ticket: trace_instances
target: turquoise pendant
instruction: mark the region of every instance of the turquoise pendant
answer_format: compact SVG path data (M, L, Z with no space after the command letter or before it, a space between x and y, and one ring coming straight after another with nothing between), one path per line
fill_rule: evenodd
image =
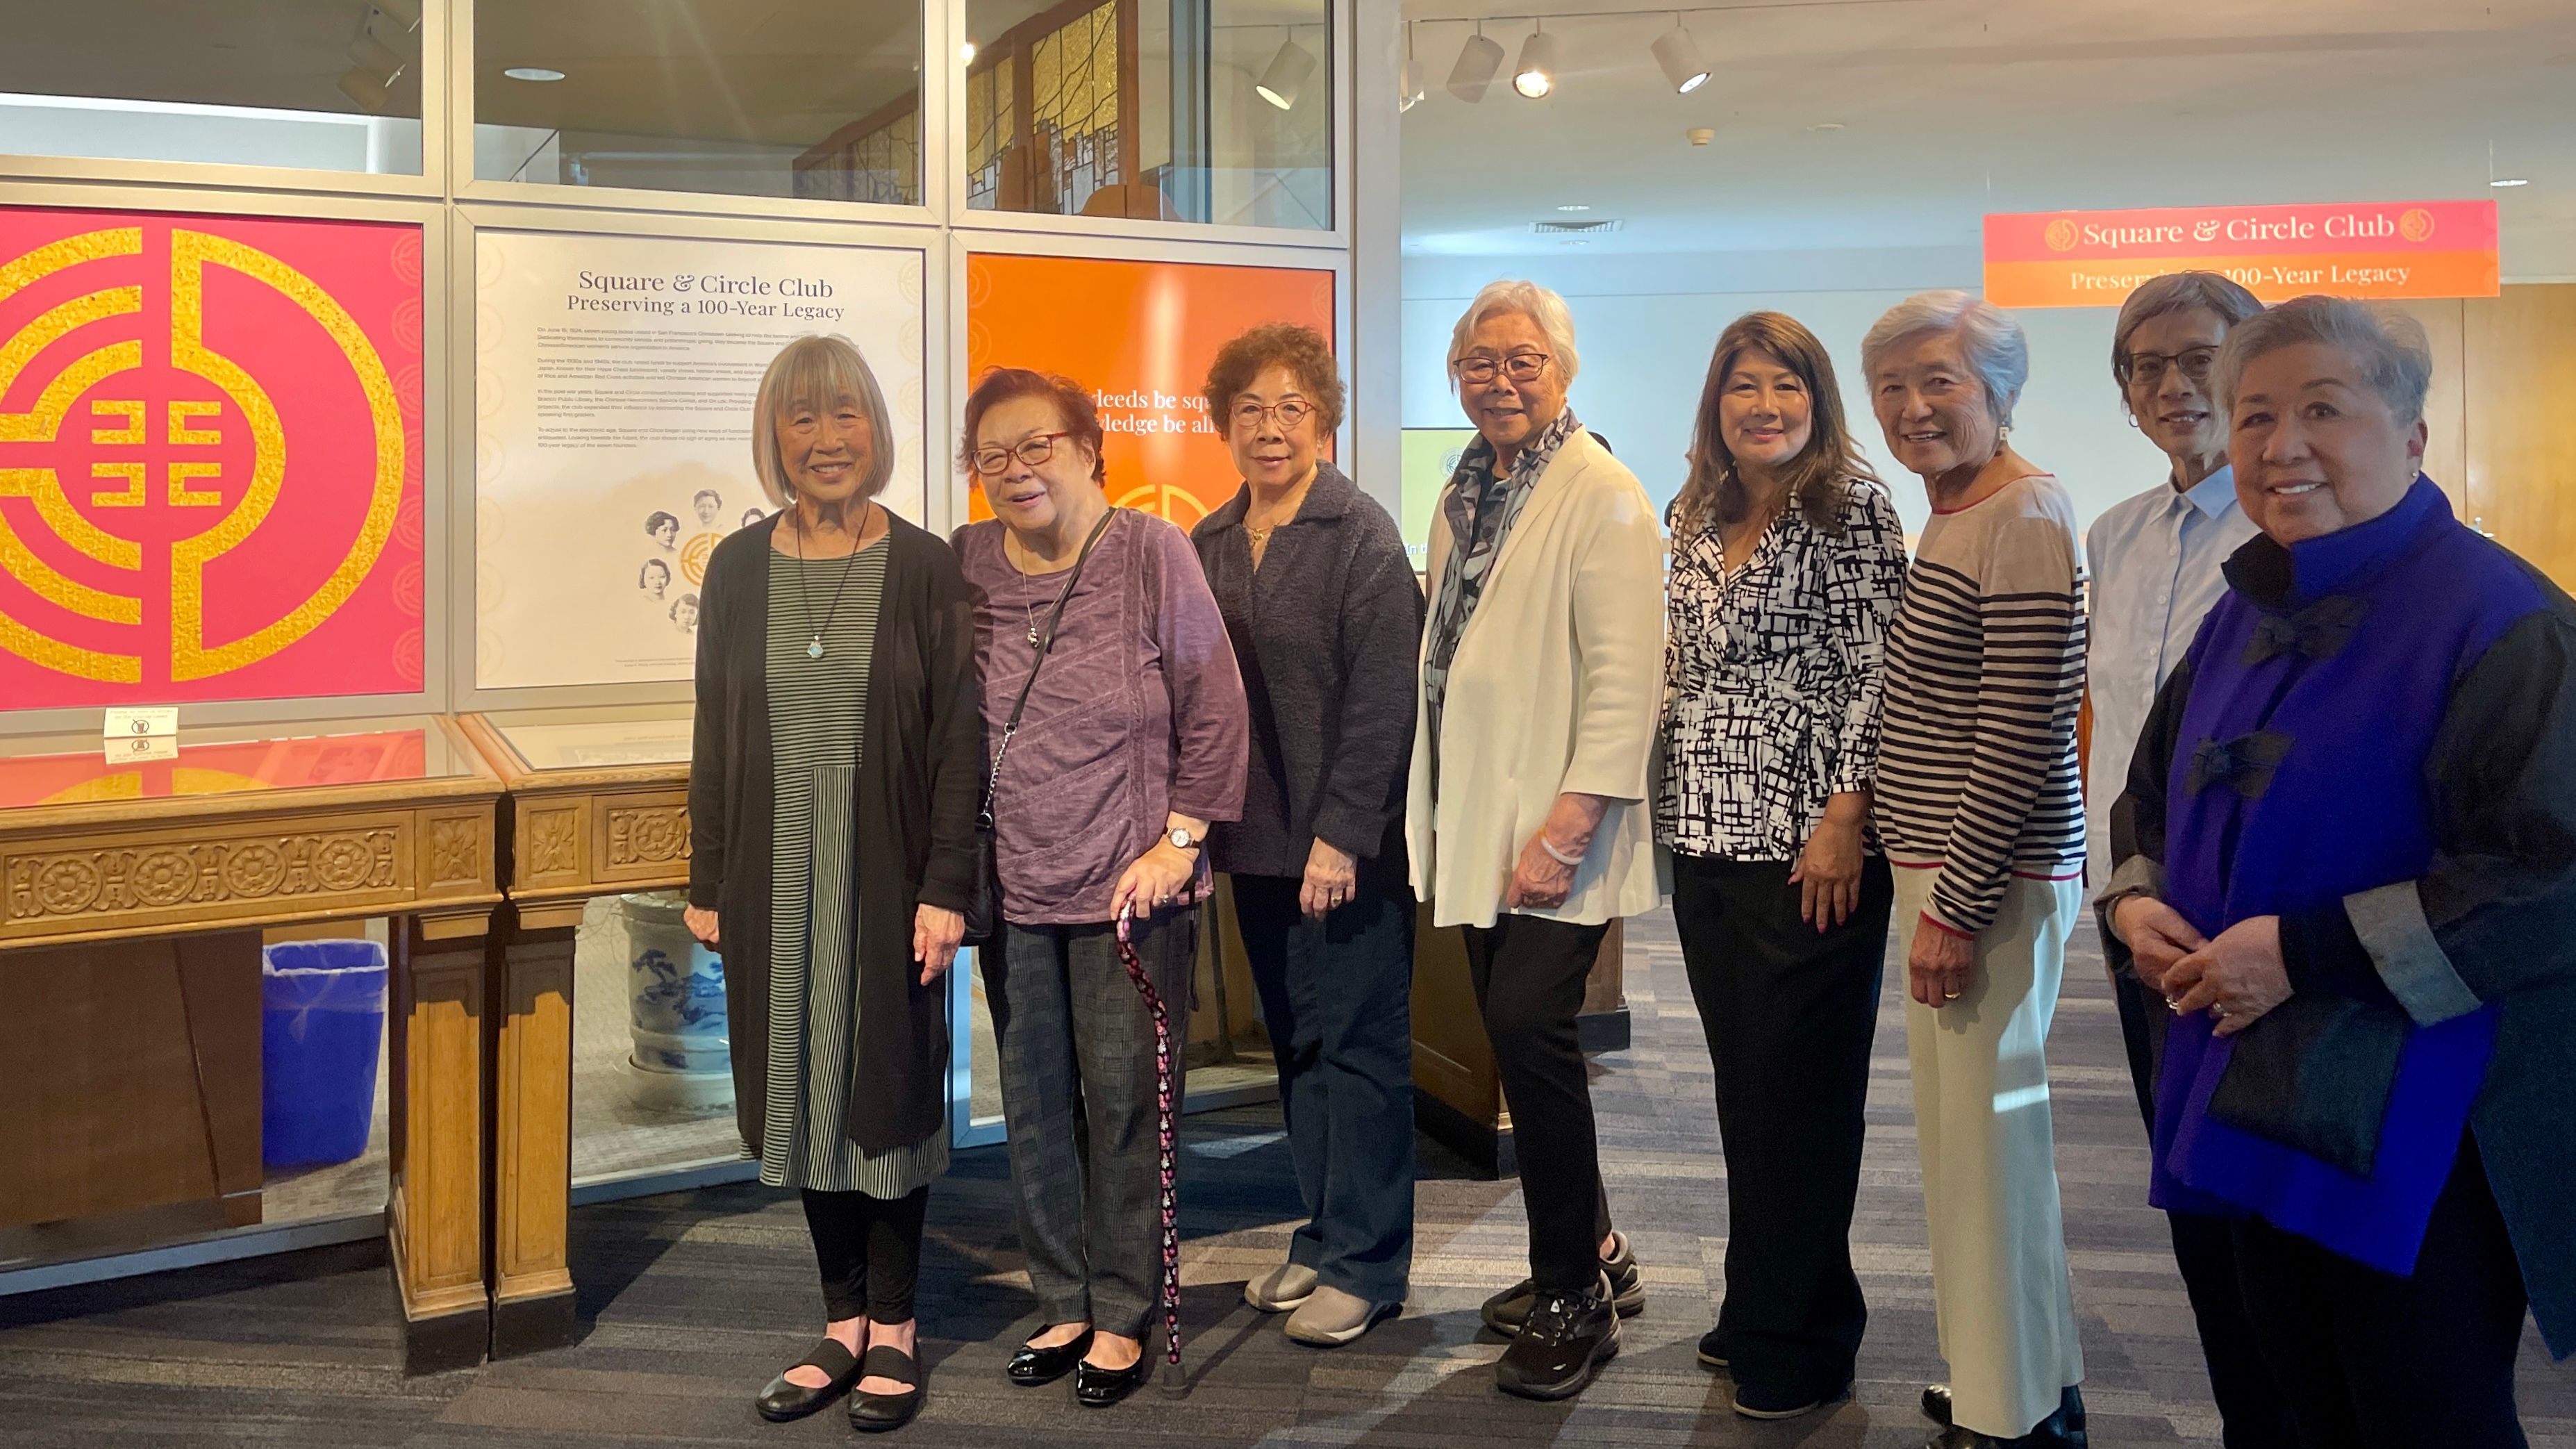
M825 647L818 635L810 642L806 652L809 658L820 659L825 656Z

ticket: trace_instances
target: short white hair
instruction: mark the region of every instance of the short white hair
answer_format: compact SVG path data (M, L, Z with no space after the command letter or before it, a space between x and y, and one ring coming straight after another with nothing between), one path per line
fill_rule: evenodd
M1454 326L1447 362L1454 364L1465 351L1476 328L1491 317L1516 313L1529 319L1547 339L1555 368L1569 386L1579 371L1574 324L1568 306L1558 293L1527 280L1505 279L1488 283L1480 290ZM1449 378L1455 388L1454 371Z
M2335 348L2350 357L2361 372L2360 382L2379 396L2399 423L2408 426L2422 419L2434 364L2426 330L2416 319L2393 307L2345 298L2311 294L2283 302L2230 329L2219 354L2212 381L2221 410L2232 413L2246 367L2260 356L2296 345L2314 343Z
M1917 294L1892 307L1867 333L1861 346L1864 378L1875 379L1880 359L1899 344L1927 334L1957 334L1968 365L1978 374L1987 394L1989 412L1998 426L2010 426L2014 405L2027 381L2029 361L2027 336L2020 324L2000 308L1960 290L1936 290Z

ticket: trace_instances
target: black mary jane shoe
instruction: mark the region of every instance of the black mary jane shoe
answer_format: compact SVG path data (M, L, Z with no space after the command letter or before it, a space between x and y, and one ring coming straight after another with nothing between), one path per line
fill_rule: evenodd
M1019 1387L1036 1387L1051 1383L1074 1371L1093 1343L1094 1331L1086 1329L1081 1335L1065 1344L1043 1348L1024 1343L1008 1362L1005 1369L1006 1377Z
M1142 1353L1133 1365L1123 1369L1110 1369L1082 1361L1074 1369L1074 1400L1082 1407L1097 1409L1112 1407L1130 1396L1145 1383L1151 1369L1150 1359Z
M883 1378L907 1385L909 1391L899 1394L877 1394L862 1390L852 1395L847 1414L852 1428L860 1432L886 1432L904 1427L917 1415L927 1395L920 1383L918 1367L912 1356L890 1346L872 1346L863 1358L861 1378Z
M802 1418L821 1409L848 1390L861 1375L860 1360L838 1342L826 1336L800 1362L790 1365L788 1373L799 1367L814 1367L828 1374L830 1380L824 1387L814 1388L791 1383L784 1372L775 1377L754 1402L757 1411L766 1421L785 1422Z

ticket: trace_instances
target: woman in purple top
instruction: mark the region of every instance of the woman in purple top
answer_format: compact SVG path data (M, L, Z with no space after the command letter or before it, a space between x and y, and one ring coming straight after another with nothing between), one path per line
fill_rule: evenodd
M1185 1004L1196 942L1189 902L1207 875L1203 846L1212 823L1239 818L1247 770L1247 704L1232 647L1187 535L1165 521L1108 503L1101 428L1088 390L1070 380L1021 369L991 370L965 405L963 459L997 517L961 528L953 541L973 597L988 756L1027 684L1026 703L994 788L993 809L1004 940L982 962L997 1044L1019 1229L1046 1324L1008 1363L1011 1381L1033 1387L1074 1372L1077 1403L1106 1408L1143 1383L1142 1330L1161 1290L1155 1026L1116 954L1116 919L1132 910L1135 949L1165 1001ZM1064 604L1043 662L1038 650L1060 598Z

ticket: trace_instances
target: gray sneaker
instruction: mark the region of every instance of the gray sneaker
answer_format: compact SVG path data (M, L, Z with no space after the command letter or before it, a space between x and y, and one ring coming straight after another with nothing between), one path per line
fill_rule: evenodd
M1246 1284L1243 1295L1246 1304L1264 1313L1290 1312L1307 1302L1317 1289L1319 1276L1313 1269L1289 1262Z
M1633 1253L1633 1245L1624 1233L1615 1233L1615 1253L1599 1263L1610 1284L1612 1305L1618 1317L1633 1317L1645 1307L1642 1270ZM1503 1337L1517 1337L1526 1322L1538 1295L1533 1280L1526 1279L1483 1302L1481 1314L1485 1326Z
M1284 1328L1288 1338L1308 1346L1324 1348L1338 1347L1358 1339L1379 1322L1398 1314L1401 1304L1372 1302L1327 1285L1317 1287L1301 1306L1291 1313Z

